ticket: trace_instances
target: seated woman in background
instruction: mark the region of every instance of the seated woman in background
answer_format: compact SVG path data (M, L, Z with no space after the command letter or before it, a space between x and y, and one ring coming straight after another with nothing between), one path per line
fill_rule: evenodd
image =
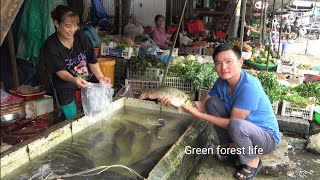
M156 27L151 31L151 36L153 40L156 44L158 46L162 49L168 49L169 45L173 44L172 43L166 39L169 37L166 32L164 28L165 23L164 18L165 17L161 15L157 15L155 18Z

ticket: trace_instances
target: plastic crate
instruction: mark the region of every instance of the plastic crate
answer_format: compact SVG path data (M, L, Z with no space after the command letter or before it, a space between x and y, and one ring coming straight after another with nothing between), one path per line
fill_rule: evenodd
M177 77L166 77L164 84L166 86L173 87L178 89L187 93L194 93L194 89L193 84L189 81L184 80L183 78ZM163 80L162 76L161 79L162 80Z
M197 54L202 55L202 46L197 46L195 47L186 47L185 50L185 54Z
M308 105L308 106L304 108L292 107L290 103L290 102L284 100L282 105L281 114L282 116L286 116L297 117L309 120L312 120L313 118L314 109L315 105L314 104Z
M198 100L200 100L206 96L207 96L210 90L208 89L202 89L202 87L199 91L198 96Z
M160 81L147 81L143 80L129 79L125 79L125 85L130 85L134 94L141 94L142 92L142 90L148 89L152 89L160 87Z
M133 71L127 68L127 79L131 79L146 80L159 80L160 70L160 68L153 68L147 67L145 71L141 72L143 71Z
M275 114L278 114L279 101L276 101L272 103L272 108Z

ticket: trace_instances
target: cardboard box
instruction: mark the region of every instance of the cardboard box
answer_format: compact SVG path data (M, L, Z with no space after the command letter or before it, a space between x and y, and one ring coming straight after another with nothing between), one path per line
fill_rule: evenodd
M26 118L35 118L41 115L52 112L53 110L53 99L51 96L45 95L45 97L44 98L33 101L25 102Z

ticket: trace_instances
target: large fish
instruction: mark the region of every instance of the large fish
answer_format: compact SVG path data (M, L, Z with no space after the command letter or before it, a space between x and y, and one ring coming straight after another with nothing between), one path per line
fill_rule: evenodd
M162 86L162 87L155 89L151 89L143 92L139 97L140 100L148 98L151 99L156 99L165 97L170 99L171 104L174 106L179 107L183 105L185 105L188 107L190 107L197 108L196 104L192 101L189 95L188 95L184 92L178 89L170 87Z

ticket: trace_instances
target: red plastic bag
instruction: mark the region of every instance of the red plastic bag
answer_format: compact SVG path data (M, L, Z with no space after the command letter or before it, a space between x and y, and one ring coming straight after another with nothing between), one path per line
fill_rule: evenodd
M191 21L187 23L188 31L191 34L201 33L205 32L204 23L202 20L194 20L192 21Z

